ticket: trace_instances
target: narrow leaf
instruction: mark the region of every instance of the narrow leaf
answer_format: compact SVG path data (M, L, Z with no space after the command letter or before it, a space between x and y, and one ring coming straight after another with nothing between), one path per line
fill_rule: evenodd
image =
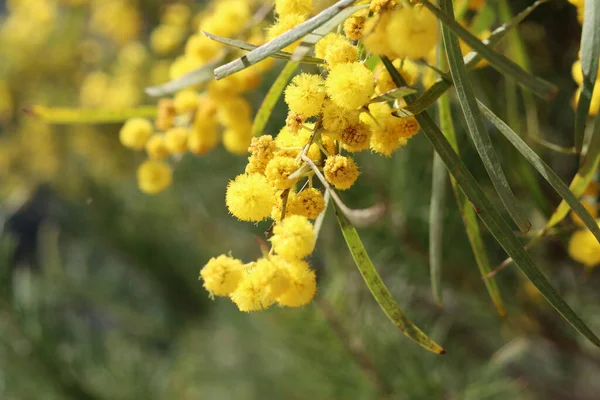
M253 136L259 136L263 134L266 125L276 104L285 88L289 80L297 68L299 64L294 62L288 62L280 73L278 77L271 86L262 103L257 113L253 123L252 130Z
M394 114L399 117L417 114L425 110L435 103L438 98L450 88L453 84L450 74L446 74L440 78L414 102L403 109L404 113L400 113L399 110ZM500 40L504 38L509 31L523 21L527 17L540 5L549 0L538 0L521 12L510 21L495 29L489 37L481 42L491 48L498 44ZM468 69L472 69L481 61L482 57L478 52L473 51L464 56L464 61Z
M229 46L243 50L251 51L259 47L241 40L233 39L219 36L208 32L202 31L204 35L211 39ZM317 64L322 64L326 62L322 59L308 56L303 56L298 62L302 63ZM279 51L272 54L271 57L278 59L287 60L291 60L292 56L292 53L281 51Z
M399 98L401 98L407 95L417 93L416 89L406 86L408 87L402 87L393 89L389 91L379 95L380 96L375 97L369 101L369 104L374 103L382 102L393 101Z
M45 122L51 124L106 124L123 122L131 118L138 117L154 118L157 114L157 106L143 106L135 108L125 109L115 109L111 110L105 109L79 108L54 108L35 105L25 109L25 112L33 116L41 119Z
M371 261L357 232L354 227L334 203L334 207L339 224L343 235L354 260L367 286L375 299L389 319L408 337L416 342L421 346L430 351L437 354L445 354L444 349L432 340L416 326L412 322L404 313L400 308L385 285Z
M146 93L151 96L157 97L171 94L183 89L210 81L214 78L213 69L223 61L223 57L218 57L218 58L178 78L161 85L146 88Z
M590 105L598 71L598 66L600 54L600 3L596 0L585 0L584 9L584 15L580 50L581 64L583 79L575 117L575 147L578 153L582 150L585 132L586 122L588 118Z
M501 54L491 49L474 36L454 20L449 11L444 12L427 0L422 0L421 3L435 15L442 23L446 27L455 35L476 51L484 58L489 61L490 65L504 75L509 76L514 79L520 85L545 99L551 99L556 95L558 88L553 84L542 79L529 74L516 64Z
M242 57L228 63L215 69L214 72L216 79L221 79L257 63L288 46L309 33L326 23L353 3L355 0L341 0L311 18L267 43L251 51Z
M427 113L420 113L416 118L429 142L440 156L466 196L473 205L476 213L481 219L495 238L513 260L521 271L538 289L542 295L559 313L566 320L583 336L596 346L600 348L600 340L568 305L550 284L530 257L519 240L514 234L510 227L486 196L478 183L450 145L448 141ZM382 57L384 64L397 86L405 86L406 83L387 58ZM405 98L409 103L414 100L414 96L410 95Z
M433 163L432 192L430 205L429 224L429 250L430 272L432 291L434 299L437 305L443 307L443 300L441 282L441 275L443 260L443 236L445 203L446 181L447 172L443 162L437 153L434 153Z
M593 233L599 243L600 241L600 229L592 216L579 201L577 197L573 194L560 178L513 130L482 103L479 101L479 106L486 117L510 142L531 164L555 190L570 207L581 219L589 230Z
M294 51L292 61L297 61L303 58L318 41L324 36L330 32L347 18L358 11L365 8L369 7L369 4L364 4L360 5L356 5L346 8L334 17L304 37L302 41Z
M442 26L442 33L444 45L447 55L450 69L456 89L457 94L471 137L495 188L506 209L522 232L528 232L531 225L521 210L507 181L495 152L483 119L481 115L463 59L458 39L447 26ZM442 9L453 19L452 0L441 0Z
M492 270L486 250L483 241L476 214L472 205L466 196L458 187L455 179L451 176L452 189L462 218L470 245L478 268L482 277L487 276ZM444 94L438 101L440 126L443 133L456 153L459 154L459 150L453 121L451 111L450 99L448 94ZM506 316L506 311L495 278L483 279L483 280L489 295L499 315ZM442 56L445 57L445 53L441 47Z
M591 181L596 170L600 162L600 117L596 117L594 128L587 153L576 175L569 186L571 192L578 198L582 196L585 190ZM564 199L555 211L546 225L545 230L549 229L559 223L567 216L570 208Z

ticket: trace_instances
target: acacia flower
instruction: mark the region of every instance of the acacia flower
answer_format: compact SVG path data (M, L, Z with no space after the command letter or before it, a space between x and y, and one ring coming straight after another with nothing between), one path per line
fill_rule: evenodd
M226 195L226 203L229 210L234 216L241 220L258 222L268 217L275 202L275 191L264 176L259 174L241 174L228 184Z
M354 183L358 177L359 173L357 165L352 158L339 155L335 155L327 158L323 171L328 182L340 190L345 190L350 188Z
M288 105L290 110L305 117L310 117L318 114L325 98L324 80L319 75L303 73L296 76L287 87L285 91L285 101Z
M138 169L137 174L138 186L144 193L151 194L156 194L166 189L172 182L172 172L171 168L168 164L161 161L148 160L141 164Z
M338 64L332 67L326 82L327 93L333 102L339 106L348 109L356 109L367 103L374 92L374 76L372 71L360 63L356 62L354 63Z
M131 118L124 124L120 131L119 137L123 146L136 150L143 150L146 144L153 132L153 127L151 122L144 118Z
M298 169L298 166L294 159L289 157L275 156L267 165L265 171L265 175L270 184L274 186L277 189L281 190L290 188L295 184L295 180L289 179L287 178Z
M300 259L309 255L314 249L316 237L313 227L309 220L305 217L297 215L292 215L287 217L274 226L273 235L270 239L274 250L277 254L287 259Z
M311 302L316 293L316 274L305 261L296 259L294 260L287 260L277 256L273 256L272 262L280 265L286 269L288 277L288 288L277 298L277 302L282 306L295 307L301 307Z
M205 266L200 270L200 276L204 282L203 287L214 296L229 296L238 286L243 276L244 272L243 264L240 260L224 255L211 258Z

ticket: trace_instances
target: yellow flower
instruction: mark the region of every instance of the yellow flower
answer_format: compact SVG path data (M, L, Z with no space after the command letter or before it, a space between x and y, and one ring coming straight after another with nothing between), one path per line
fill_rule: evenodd
M194 111L198 108L200 101L200 95L195 90L189 89L185 89L177 92L173 100L173 104L177 113L180 114Z
M328 182L340 190L345 190L350 188L354 183L358 177L359 173L357 165L352 158L339 155L335 155L327 158L323 171Z
M365 150L369 148L369 144L371 133L370 126L363 122L359 122L356 124L350 125L343 130L341 134L341 142L343 143L343 147L348 151L353 152L357 152Z
M216 147L219 142L219 137L216 124L208 123L203 125L195 124L194 129L188 136L187 146L189 151L197 155L205 154Z
M312 12L312 0L275 0L275 10L277 14L281 15L294 14L307 15Z
M285 149L293 147L300 148L307 144L312 132L302 128L298 133L294 134L286 127L283 127L280 131L275 140L276 145L281 149L276 152L276 155L291 157L296 157L302 150L297 150ZM317 144L313 143L310 147L307 153L307 156L314 161L319 161L321 158L321 153Z
M271 262L284 266L287 272L289 284L287 290L276 299L280 305L290 307L300 307L310 303L316 294L316 274L305 261L299 260L285 260L280 257L274 256Z
M184 27L172 25L160 25L152 31L150 38L150 46L153 52L159 55L165 55L171 53L179 47L183 41L185 36L185 32Z
M240 311L247 312L262 310L267 308L275 302L277 298L283 294L289 287L289 279L287 271L280 266L280 264L276 264L265 258L256 261L247 275L242 280L236 289L231 295L231 299L238 307Z
M418 6L412 7L408 6L395 9L392 13L386 31L388 36L391 49L399 58L410 58L417 59L427 57L436 44L438 39L438 24L437 19L430 11L423 7Z
M347 18L343 26L345 35L352 40L360 40L362 37L366 19L364 16L352 16Z
M148 155L150 159L161 160L169 155L169 151L167 147L164 135L160 134L153 134L149 139L146 144L145 148Z
M322 111L322 124L325 129L330 132L339 134L349 126L359 123L359 111L355 110L350 110L340 107L330 100L326 100L325 104Z
M396 69L402 76L409 86L414 84L417 80L418 72L416 65L408 60L403 61L400 59L396 59L392 62ZM382 94L397 88L397 86L392 79L391 76L385 67L383 67L376 72L376 92Z
M185 56L198 61L196 62L201 64L207 62L216 57L222 48L222 44L211 39L200 33L189 37L185 47Z
M252 108L249 102L241 96L237 95L235 96L226 98L219 102L216 113L218 122L226 127L231 128L243 125L251 125L252 113Z
M168 130L165 135L165 140L166 146L170 153L175 154L182 154L186 152L187 148L188 138L190 133L190 129L183 127L175 127Z
M363 31L363 36L362 41L366 49L373 54L386 55L393 59L398 57L393 53L390 42L390 38L387 32L387 26L390 20L390 13L384 13L384 14L373 16L367 19Z
M276 224L273 230L273 235L270 239L274 250L277 254L287 259L300 259L309 255L314 249L316 237L313 227L309 220L305 217L297 215L292 215L287 217L282 221Z
M159 161L148 160L141 164L138 169L137 174L138 185L141 191L148 194L156 194L162 192L172 184L172 171L169 165L166 163Z
M200 270L200 275L204 282L203 287L214 296L229 296L238 286L244 274L243 263L239 260L225 255L221 255L216 258L211 258L205 266Z
M143 150L146 144L153 132L153 128L152 124L149 120L142 118L133 118L128 120L120 130L120 142L126 147L136 150Z
M374 77L373 72L360 63L350 63L346 64L339 64L332 67L329 75L326 81L326 87L327 93L335 104L343 108L350 109L356 109L367 103L374 92Z
M568 251L571 257L575 260L583 264L587 267L593 267L600 263L600 245L594 235L588 230L581 230L574 233L569 242Z
M250 146L252 137L251 125L248 121L247 123L236 126L230 127L225 130L222 138L224 147L230 152L234 154L241 155L247 154L249 146Z
M247 173L257 173L264 174L267 164L273 159L276 148L276 145L271 135L263 135L257 138L252 138L248 151L252 153L245 171Z
M369 8L371 12L376 13L380 13L391 10L397 5L397 0L372 0Z
M258 222L268 217L275 202L275 191L264 176L257 174L241 174L228 184L226 196L226 203L229 210L234 216L241 220Z
M315 219L322 213L325 208L325 204L322 192L315 188L308 188L289 198L287 208L289 210L289 214L296 215L300 215L310 219Z
M281 190L290 188L295 184L296 180L288 179L289 176L298 169L298 166L293 158L288 157L276 156L267 164L265 171L265 175L270 184L277 189Z
M319 75L302 73L296 76L287 87L285 91L285 101L288 105L290 110L306 117L314 116L318 114L325 98L324 80Z
M315 45L315 56L318 58L325 59L326 54L331 45L336 42L342 41L346 41L344 36L337 33L329 33L317 41Z

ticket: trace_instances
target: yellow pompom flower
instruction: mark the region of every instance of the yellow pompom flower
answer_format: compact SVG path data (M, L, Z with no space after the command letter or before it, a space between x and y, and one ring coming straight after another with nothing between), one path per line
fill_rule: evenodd
M275 0L275 10L278 15L297 14L304 15L309 15L312 11L312 0Z
M170 186L172 182L172 172L171 168L167 163L160 161L148 160L140 165L137 171L137 175L138 185L141 191L148 194L156 194L161 192Z
M359 175L358 167L352 158L339 155L335 155L327 158L323 171L328 182L340 190L345 190L350 188L356 181Z
M403 63L401 59L397 59L392 62L396 69L402 76L409 86L414 84L417 80L418 74L418 70L415 64L407 60L406 59ZM380 94L385 93L397 88L397 86L391 77L391 76L385 67L383 67L376 72L376 92Z
M226 204L230 212L236 217L241 220L258 222L268 217L276 201L274 189L263 175L255 174L241 174L228 184L226 195Z
M370 126L363 122L357 122L359 123L350 125L343 130L341 134L341 141L345 149L350 152L357 152L365 150L369 148L369 144L371 133Z
M200 33L199 34L195 34L189 37L185 47L185 56L190 57L201 64L211 60L216 57L222 48L222 44L211 39Z
M169 151L166 145L166 141L164 135L160 134L153 134L149 139L146 144L145 148L148 155L150 159L159 160L165 158L169 155Z
M346 64L339 64L332 67L329 75L326 81L326 87L327 93L333 102L342 108L351 109L356 109L366 104L374 93L374 76L372 71L360 63L350 63Z
M397 0L372 0L370 3L369 10L374 13L376 14L381 13L392 10L397 4Z
M252 108L249 102L244 98L240 96L233 96L219 101L216 116L220 124L229 128L245 125L251 125L252 113Z
M318 114L325 98L325 93L324 82L320 75L303 73L296 76L287 87L285 91L285 101L288 105L290 110L305 117L310 117Z
M288 157L276 156L267 164L265 171L265 175L270 184L277 189L282 190L291 188L295 184L296 180L288 179L289 176L298 169L298 166L293 158Z
M598 206L597 204L593 202L587 201L585 199L581 201L581 203L585 209L589 212L595 220L598 216ZM571 211L570 216L571 214L571 218L575 224L581 227L585 227L584 223L578 215L573 211Z
M393 53L390 42L390 38L387 32L387 26L390 20L390 13L385 13L378 16L376 15L371 17L366 20L363 30L363 34L362 41L366 49L373 54L386 55L393 59L398 57Z
M575 260L583 264L587 267L592 267L600 264L600 245L594 235L588 230L581 230L574 233L569 241L568 250L570 256Z
M155 54L162 55L166 55L177 49L182 43L185 37L185 29L180 26L162 24L155 28L150 35L150 47Z
M177 113L180 114L194 111L198 108L200 101L200 95L195 90L189 89L185 89L177 92L173 100L173 104Z
M242 262L240 260L224 255L211 258L205 266L200 270L200 276L204 282L203 287L210 293L215 296L229 296L237 288L245 273Z
M325 204L323 194L317 188L308 188L296 194L288 199L288 206L289 214L300 215L310 219L315 219L325 210Z
M408 143L407 139L399 136L397 131L390 129L385 123L380 127L375 127L372 133L370 141L370 149L389 158L394 151L404 146Z
M183 127L175 127L168 130L165 134L165 143L167 148L171 154L184 154L187 150L187 146L188 138L190 133L190 129Z
M230 127L223 132L223 136L222 138L224 147L230 152L234 154L240 155L244 155L248 153L248 149L251 143L252 135L250 122L236 126Z
M257 138L252 138L250 146L247 151L251 152L245 172L248 173L255 173L264 174L267 164L273 159L275 151L277 147L271 135L263 135Z
M300 148L306 145L312 133L304 128L295 134L290 131L287 127L283 127L280 131L275 140L276 145L281 149L276 152L276 155L291 157L296 157L302 150L293 150L287 148L295 147ZM320 161L321 157L321 153L317 144L313 143L308 150L307 155L312 161Z
M327 52L333 43L344 41L348 41L344 36L337 33L329 33L321 38L315 45L315 56L318 58L325 59Z
M268 28L267 35L267 40L270 41L274 39L284 33L292 29L306 20L306 16L301 14L295 13L289 14L281 15L274 25ZM298 40L290 45L281 50L288 52L292 52L302 40Z
M289 287L289 277L287 271L278 264L274 263L267 259L262 258L256 261L247 275L242 280L234 292L230 296L232 300L238 307L240 311L247 312L263 310L267 308L275 302L277 298L283 294Z
M310 303L313 299L316 293L316 274L310 267L307 262L300 260L285 260L280 257L274 256L271 262L282 265L286 269L288 277L288 287L283 294L278 297L277 301L280 305L290 307L300 307Z
M187 147L189 151L197 155L201 155L205 154L216 147L219 143L219 137L216 124L208 123L202 126L199 124L195 124L194 129L188 136Z
M352 16L347 18L343 26L345 35L352 40L360 40L362 37L366 19L364 16Z
M345 40L341 42L334 42L328 49L325 56L325 60L329 67L339 64L356 62L358 58L358 48Z
M270 240L276 253L286 259L301 259L311 254L315 247L316 235L310 222L306 217L295 215L290 215L275 225L273 229L273 235Z
M136 150L143 150L146 144L153 132L153 125L149 120L142 118L130 118L121 129L119 137L122 144L126 147Z
M388 37L394 39L389 41L392 50L399 58L408 58L417 59L427 57L436 44L438 39L438 24L437 19L430 11L423 7L418 6L412 7L408 6L395 9L392 13L388 24L386 30Z
M326 100L322 112L322 124L326 131L339 134L349 126L354 125L358 123L360 114L358 110L348 110L339 106L330 100Z

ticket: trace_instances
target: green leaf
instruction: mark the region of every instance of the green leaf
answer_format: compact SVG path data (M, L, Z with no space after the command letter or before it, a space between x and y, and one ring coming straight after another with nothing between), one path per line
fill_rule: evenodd
M575 147L578 153L582 150L585 132L586 122L588 118L590 105L598 71L598 66L600 55L600 3L596 0L585 0L580 52L583 80L575 117Z
M204 35L213 40L232 47L248 51L251 51L259 47L241 40L233 39L219 36L208 32L202 31ZM301 63L316 64L322 64L326 62L322 59L308 56L304 56L297 62ZM271 57L278 59L286 60L290 61L292 57L292 53L281 51L279 51L272 54Z
M586 226L594 235L600 243L600 229L594 218L583 206L555 172L504 122L483 104L479 101L479 106L486 117L510 142L531 164L535 168L582 220Z
M372 98L369 102L369 104L381 102L393 101L399 98L405 97L407 95L417 93L417 90L411 87L406 86L406 87L395 88L376 97Z
M446 74L440 78L414 102L402 109L395 112L394 115L401 117L409 115L415 115L427 109L435 103L439 97L449 89L453 84L450 74ZM538 0L521 12L510 21L495 29L489 37L482 42L491 49L498 44L500 40L504 38L509 31L523 21L527 17L540 5L549 0ZM473 51L464 56L464 61L468 69L472 69L481 61L482 57L478 52Z
M266 125L276 104L284 90L289 80L297 68L299 64L294 62L288 62L270 88L263 101L255 117L252 128L253 136L259 136L263 134Z
M216 79L221 79L232 74L259 62L290 45L326 23L352 4L355 0L340 0L330 7L304 22L267 43L258 47L242 57L232 61L215 69L214 72Z
M210 81L214 78L213 69L223 61L223 57L221 56L214 60L190 72L189 72L178 78L170 81L161 85L146 88L146 93L151 96L156 97L168 95L183 89Z
M484 58L489 61L490 65L504 75L509 76L514 79L520 85L545 99L551 99L556 95L558 88L553 84L542 79L529 74L516 64L501 54L491 49L474 36L467 30L455 21L448 11L444 12L427 0L422 0L421 3L435 15L442 23L446 27L450 30L459 38L480 54Z
M154 118L157 114L157 106L142 106L134 108L113 110L105 109L81 108L54 108L35 105L26 109L25 112L33 116L41 119L45 122L51 124L106 124L123 122L131 118L137 117Z
M442 35L450 69L460 104L472 139L490 178L498 194L506 209L522 232L528 232L531 225L520 208L507 181L495 152L483 119L481 115L463 59L458 39L447 26L442 26ZM452 0L441 0L441 7L453 20Z
M445 203L446 181L447 172L444 163L438 155L434 153L433 163L432 192L430 205L429 224L429 250L430 272L432 291L434 299L437 305L443 307L443 300L441 282L441 275L443 260L443 235Z
M324 36L330 32L347 18L358 11L365 8L369 7L369 4L362 4L345 8L334 17L304 37L302 41L294 51L292 61L297 61L303 58L318 41Z
M451 176L452 189L463 221L469 242L474 255L475 260L482 277L487 276L492 270L486 250L483 241L476 214L472 205L463 192L458 187L455 179ZM450 99L448 94L444 94L438 101L440 126L442 131L455 152L459 155L459 150L453 121L451 111ZM483 279L490 297L499 315L506 316L506 311L495 278ZM445 53L442 47L440 53ZM440 55L445 58L445 54Z
M600 348L600 340L568 305L550 284L530 257L523 247L523 245L515 235L510 227L486 196L475 179L450 145L448 141L427 113L420 113L416 118L429 142L440 156L460 187L475 209L476 213L499 243L513 260L521 271L538 289L542 295L559 313L566 320L583 336L596 346ZM385 56L381 58L397 86L405 86L406 82ZM411 95L406 98L407 102L413 101L415 97Z
M339 209L335 203L333 203L337 218L343 235L354 260L367 286L375 299L389 319L408 337L416 342L421 346L430 351L437 354L445 354L444 349L432 340L416 326L412 322L399 307L386 286L372 263L356 230L353 226Z
M574 196L578 198L582 196L585 190L591 181L596 170L600 162L600 117L596 117L594 128L585 158L569 187ZM570 207L564 199L559 205L544 228L544 230L548 230L563 220L568 214Z

